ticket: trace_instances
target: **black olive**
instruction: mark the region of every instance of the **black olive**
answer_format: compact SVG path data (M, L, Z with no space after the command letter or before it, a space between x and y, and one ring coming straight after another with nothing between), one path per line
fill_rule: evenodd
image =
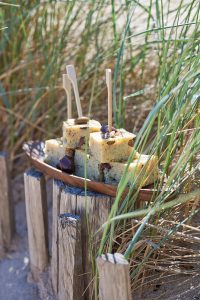
M58 165L57 163L57 168L67 173L71 174L73 173L75 168L74 164L74 160L73 157L71 157L67 155L66 155L60 160L59 161Z
M132 138L131 140L129 140L128 144L131 148L132 147L134 146L134 142Z
M77 146L78 148L82 148L80 147L85 144L85 137L81 137Z
M108 132L109 132L108 125L102 125L101 128L101 132L104 134Z
M99 167L101 171L102 169L102 172L105 168L106 169L110 170L111 169L111 165L108 163L101 163Z
M102 125L101 130L101 135L103 139L107 139L110 138L110 134L108 125ZM116 134L117 130L117 129L113 127L112 128L112 132L113 130Z

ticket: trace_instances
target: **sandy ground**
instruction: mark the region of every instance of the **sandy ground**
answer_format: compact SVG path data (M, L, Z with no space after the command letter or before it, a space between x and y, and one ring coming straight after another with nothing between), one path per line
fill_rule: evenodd
M29 265L28 243L27 238L27 232L26 217L24 196L23 177L22 173L13 180L13 186L15 209L16 233L11 246L10 250L2 260L0 260L0 300L37 300L42 299L49 300L53 299L51 295L51 289L49 295L45 294L47 290L43 291L41 287L38 291L38 286L31 279ZM49 181L47 185L48 195L48 201L49 223L51 223L51 182ZM51 231L51 226L49 226L49 231Z
M15 197L14 198L15 202L16 224L16 235L13 241L10 252L6 254L5 259L0 261L0 300L33 300L40 299L39 296L37 286L36 284L27 282L27 278L29 270L28 245L27 244L27 231L25 213L25 206L24 199L22 191L22 175L14 181L17 188L15 188Z

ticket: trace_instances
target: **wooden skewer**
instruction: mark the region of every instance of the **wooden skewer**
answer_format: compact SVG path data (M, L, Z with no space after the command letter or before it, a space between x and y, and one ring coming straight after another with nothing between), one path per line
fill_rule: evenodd
M69 78L73 86L76 102L78 114L79 117L82 117L82 110L80 100L79 94L77 81L76 74L75 70L73 65L67 65L66 69L67 69L68 78Z
M110 133L112 130L112 73L111 69L106 69L106 81L108 92L108 126Z
M69 78L67 74L63 74L63 88L65 89L67 96L67 109L68 119L71 119L72 117L72 106L71 91L71 83Z

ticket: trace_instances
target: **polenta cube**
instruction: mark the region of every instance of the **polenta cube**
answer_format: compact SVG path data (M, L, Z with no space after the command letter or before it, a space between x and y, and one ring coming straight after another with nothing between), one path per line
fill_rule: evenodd
M140 186L140 187L148 185L152 183L156 180L158 179L158 160L156 156L143 155L141 154L138 159L133 160L133 162L129 164L128 170L128 174L129 178L128 183L130 185L136 180L135 185L136 183L136 187ZM114 184L118 184L127 166L127 163L113 162L112 162L105 168L104 169L104 174L105 182L108 183Z
M73 149L79 148L84 150L86 141L90 139L89 138L90 133L100 131L101 125L98 121L94 120L89 120L87 123L83 124L78 124L76 123L76 119L68 119L67 121L63 122L63 142L65 147Z
M88 164L89 154L88 154L83 150L76 149L75 152L74 158L75 170L75 175L79 176L80 177L85 177L85 167L87 172L88 167Z
M97 161L91 154L88 161L88 177L90 180L99 181L103 181L103 171L102 164Z
M133 148L134 144L135 135L123 129L119 129L115 131L117 132L111 132L114 133L107 138L104 138L104 137L101 132L91 133L90 135L90 139L89 143L90 147L90 152L93 157L98 161L101 163L107 163L115 161L122 161L127 160Z
M88 154L83 150L76 149L74 158L75 166L75 175L82 177L86 177L84 176L86 175L88 179L98 181L102 181L103 179L103 171L101 167L101 164L97 161L92 156Z
M60 159L61 159L66 155L73 156L73 150L69 149L67 149L63 144L63 142L62 138L59 138L55 139L50 139L45 141L44 154L45 152L45 162L46 162L52 165L56 165L58 164Z

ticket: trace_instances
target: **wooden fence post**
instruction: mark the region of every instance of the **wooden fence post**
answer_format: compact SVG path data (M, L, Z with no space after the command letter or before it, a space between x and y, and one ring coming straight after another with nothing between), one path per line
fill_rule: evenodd
M59 243L59 267L58 286L58 290L59 300L74 300L83 299L84 288L83 281L82 255L81 240L81 221L79 216L75 216L70 214L61 214L58 221Z
M119 253L111 254L108 253L97 258L97 265L99 273L99 300L132 300L131 291L130 277L129 272L129 264L122 254Z
M14 208L14 206L12 202L12 194L10 178L10 174L9 174L7 158L5 153L0 153L0 254L2 253L9 248L11 241L13 235L15 230Z
M55 295L59 294L58 293L58 272L59 268L58 263L59 256L58 245L58 217L60 213L60 201L61 191L59 185L55 184L55 179L53 182L53 193L52 222L52 244L51 263L51 276L52 288Z
M54 180L53 187L53 225L52 248L52 260L51 264L52 276L52 286L56 295L58 292L58 276L59 272L58 259L58 231L57 220L59 214L68 213L79 215L81 219L82 255L83 253L83 271L84 275L83 277L85 289L87 289L86 294L86 299L92 299L93 290L91 282L93 277L92 262L91 253L95 253L98 248L101 233L96 234L96 232L105 221L106 221L111 208L112 197L87 191L87 196L85 195L85 191L81 189L67 186L60 181Z
M48 266L48 212L47 208L46 185L44 176L41 172L31 169L24 174L25 195L26 207L26 212L28 235L29 248L30 262L30 266L33 279L37 281L39 278L39 273L45 271Z

